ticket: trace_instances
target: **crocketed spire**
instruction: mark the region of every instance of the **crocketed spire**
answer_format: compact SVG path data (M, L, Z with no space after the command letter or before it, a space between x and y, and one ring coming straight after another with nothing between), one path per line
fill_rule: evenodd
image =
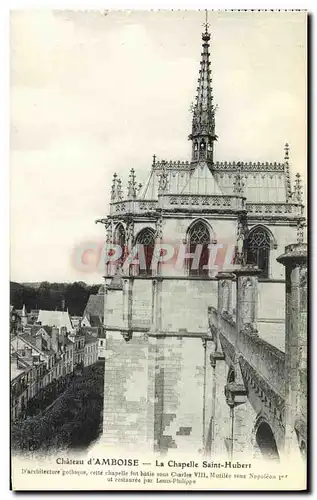
M215 108L213 105L213 100L211 82L210 58L209 43L211 36L209 32L208 24L206 21L205 26L205 30L202 35L202 49L196 100L192 108L193 115L192 126L192 132L189 137L192 142L192 162L203 160L211 164L213 163L213 156L214 142L217 138L215 131Z

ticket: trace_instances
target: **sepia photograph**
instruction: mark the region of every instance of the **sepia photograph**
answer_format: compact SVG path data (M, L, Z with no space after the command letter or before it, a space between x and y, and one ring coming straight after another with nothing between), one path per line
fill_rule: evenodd
M11 10L10 19L10 383L11 488L16 491L39 490L188 490L246 490L303 491L307 489L308 428L307 357L307 46L308 14L303 10L30 10Z

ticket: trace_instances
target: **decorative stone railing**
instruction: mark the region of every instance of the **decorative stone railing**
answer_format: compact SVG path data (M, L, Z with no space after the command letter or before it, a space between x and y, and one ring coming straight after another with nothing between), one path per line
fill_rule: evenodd
M256 368L260 375L264 377L277 392L283 397L285 393L285 375L284 371L285 367L285 354L281 351L258 336L242 331L239 336L240 340L240 349L241 353L248 362Z
M283 172L284 170L284 164L279 162L249 162L233 161L231 162L225 161L223 162L216 162L212 165L212 169L216 171L237 171L238 167L244 172L260 172L264 171ZM186 161L167 161L161 160L156 162L151 166L155 170L159 170L163 169L172 170L191 170L195 167L195 163L190 162Z
M246 328L239 333L239 354L250 363L281 397L284 397L285 391L285 376L284 372L285 366L285 354L281 351L258 336L256 330L250 328ZM219 337L222 346L228 350L228 354L232 357L234 349L236 345L237 333L237 326L234 318L226 313L219 315L215 308L209 306L208 313L209 325L211 332L216 331Z
M218 316L217 311L214 307L210 306L209 308L208 306L208 322L211 334L215 334L217 332Z
M236 171L239 167L241 170L243 172L251 171L249 172L264 171L284 172L284 163L270 162L230 162L224 161L226 162L215 162L213 165L213 169L216 171Z
M163 170L161 169L170 170L178 170L176 169L183 170L189 170L193 169L193 165L190 162L186 161L166 161L162 160L160 161L156 161L153 165L153 169L156 170Z
M110 215L120 215L129 213L138 214L143 214L147 213L154 212L158 206L158 200L122 200L124 201L114 202L110 204Z
M232 211L245 209L245 199L243 198L232 195L225 195L221 196L217 195L164 195L159 197L159 207L165 210L173 210L177 209L188 210L202 209L209 210L223 210Z
M248 215L271 216L279 217L282 216L286 216L301 217L303 214L303 206L298 204L286 203L246 203L246 207Z
M219 329L233 345L235 344L236 340L236 331L237 333L236 323L232 316L230 316L225 313L222 313L220 317Z
M209 326L211 333L217 333L218 331L223 333L233 345L235 344L236 334L236 324L235 320L232 316L225 312L219 315L217 309L212 306L208 308L208 318Z

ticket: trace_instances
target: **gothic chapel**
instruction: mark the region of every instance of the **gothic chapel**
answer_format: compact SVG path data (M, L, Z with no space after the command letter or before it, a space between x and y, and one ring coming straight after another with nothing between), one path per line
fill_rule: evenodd
M187 161L162 161L154 157L147 181L143 187L136 183L135 171L131 169L127 189L123 188L121 179L114 173L108 217L96 221L105 225L107 242L121 245L123 254L116 264L107 265L104 290L104 326L106 337L106 349L103 433L100 441L104 446L127 450L144 449L166 452L173 450L197 452L208 447L208 430L210 418L207 389L207 346L211 335L208 323L208 307L217 307L218 281L215 271L207 266L213 246L226 242L233 247L232 259L226 260L224 266L248 264L258 267L257 326L259 336L279 350L284 351L285 319L285 284L284 267L275 259L284 252L285 245L296 242L304 221L301 179L298 173L293 188L290 180L289 147L286 143L282 161L257 163L217 161L215 153L217 139L210 62L210 33L207 22L202 37L202 48L197 90L189 139L192 145L191 156ZM186 249L184 265L177 266L174 258L162 264L159 258L153 266L153 251L155 244L164 242ZM124 265L124 258L137 243L144 245L144 265L133 264ZM223 306L228 313L234 314L234 291ZM196 267L191 256L199 243L202 249Z

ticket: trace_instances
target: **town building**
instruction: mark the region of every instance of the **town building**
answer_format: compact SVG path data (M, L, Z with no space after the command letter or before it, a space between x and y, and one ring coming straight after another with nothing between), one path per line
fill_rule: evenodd
M298 173L292 186L290 167L290 147L281 145L281 157L276 162L222 161L216 160L216 107L213 100L210 53L210 35L207 24L202 36L202 49L196 99L193 108L192 125L189 137L192 146L191 157L187 160L168 161L159 159L154 155L147 182L140 189L133 167L125 190L121 179L114 173L108 216L97 221L106 227L106 244L119 246L122 250L121 258L108 263L105 278L104 301L104 321L107 351L112 353L105 362L104 429L101 444L127 449L151 449L165 453L172 450L195 452L209 449L213 440L213 406L209 383L214 323L208 324L207 309L213 307L229 317L225 328L230 329L231 316L246 329L245 340L254 352L251 369L257 370L257 360L263 348L267 361L265 372L271 382L265 389L272 399L281 397L272 379L278 375L274 370L283 370L281 360L285 352L285 268L277 258L284 253L285 245L296 242L304 226L302 183ZM245 396L237 363L238 358L222 366L221 380L228 381L227 399ZM242 289L229 285L228 279L219 279L219 272L229 268L233 282L246 285L245 295L237 296ZM238 399L233 399L233 404L217 413L218 425L230 421L230 413ZM163 249L167 243L174 251L168 260L155 252L155 247ZM254 346L250 342L255 330L260 341ZM243 322L237 308L241 301L243 296ZM215 353L223 359L224 351L217 344ZM138 259L126 259L136 248ZM236 337L236 323L232 323L230 332ZM254 420L263 416L253 408ZM215 390L223 391L224 385L220 381ZM274 418L282 418L277 408ZM222 336L223 345L229 339ZM234 448L229 444L224 452ZM280 443L285 438L275 438ZM218 305L221 296L224 303Z
M98 360L98 337L96 337L87 333L85 335L84 360L84 366L86 367L91 365L97 362Z
M14 336L11 340L11 373L12 417L17 418L22 411L26 408L28 401L37 395L39 391L54 381L73 373L74 367L74 344L67 336L66 328L61 328L37 325L28 326L21 334Z
M19 312L11 305L10 306L10 335L16 335L17 333L21 328L21 316Z
M106 356L106 338L105 333L103 327L94 327L84 326L82 328L84 332L98 339L98 359L100 360L104 360Z
M71 316L71 321L73 328L75 328L81 325L82 317L80 316Z
M74 346L74 367L81 365L83 366L84 365L85 355L85 334L82 328L81 327L77 327L76 329L69 334L69 339L73 342Z
M98 294L90 294L83 316L81 323L82 326L95 327L99 327L103 325L104 319L104 287L100 287Z
M44 361L34 361L31 352L31 348L27 348L24 353L22 351L21 355L15 351L11 352L11 364L10 368L11 380L11 419L16 420L25 409L29 400L36 396L41 387L45 384L45 377L47 373L46 365Z
M72 332L74 329L71 319L71 317L68 311L55 311L39 310L38 318L37 319L37 323L43 325L61 328L64 327L66 328L67 332Z

